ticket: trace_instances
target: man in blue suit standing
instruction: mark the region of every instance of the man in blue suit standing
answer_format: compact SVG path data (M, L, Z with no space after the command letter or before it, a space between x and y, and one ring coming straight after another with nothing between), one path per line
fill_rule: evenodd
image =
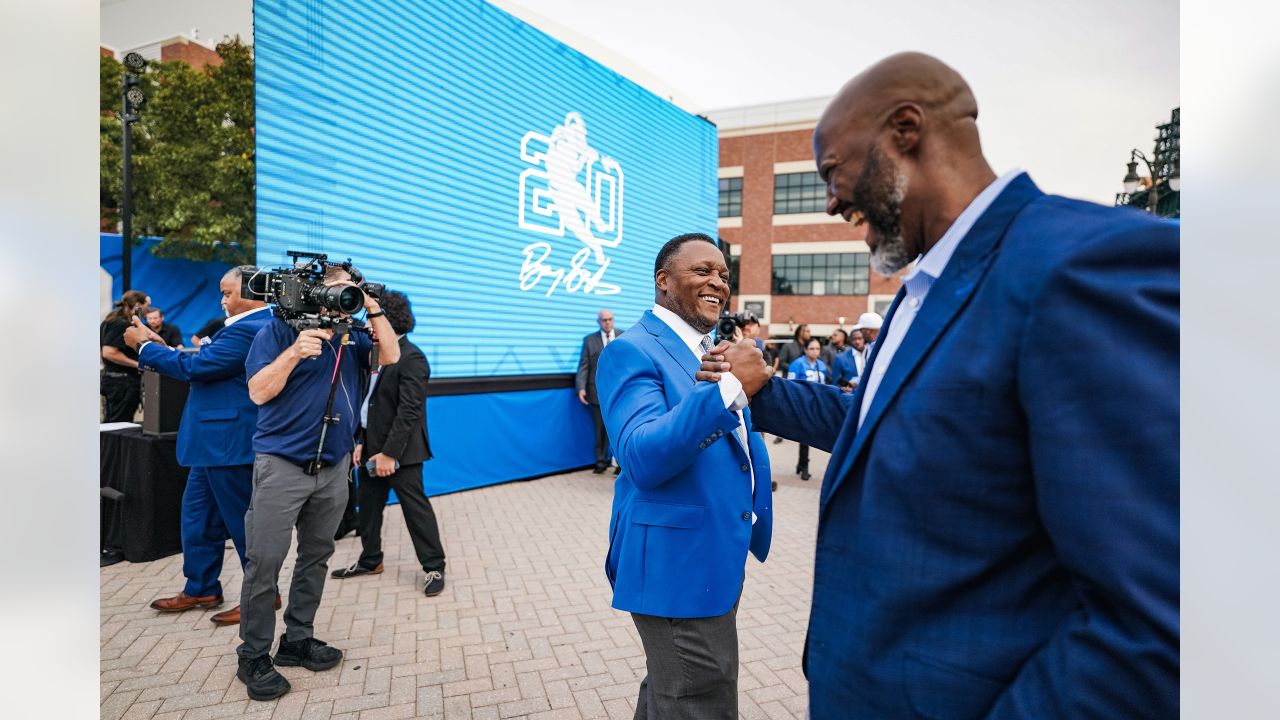
M140 366L191 383L179 429L177 453L179 464L191 468L183 497L181 528L186 586L177 596L155 600L150 607L163 612L177 612L197 608L216 607L224 603L220 579L226 537L231 537L243 568L246 562L245 517L252 491L253 436L257 420L257 407L249 398L245 373L245 360L256 333L272 318L264 302L241 298L241 273L257 270L250 265L230 269L220 281L221 303L228 320L197 353L186 353L167 347L162 339L139 321L125 332L125 341L137 348ZM210 617L215 624L228 625L240 623L239 605Z
M656 305L632 328L604 348L597 369L597 387L608 436L622 469L615 483L606 574L614 590L613 608L632 613L646 653L648 674L640 686L636 719L737 718L737 650L736 616L748 551L764 562L771 539L771 483L767 453L758 433L751 433L747 397L762 381L746 388L727 372L720 384L694 383L700 356L713 346L709 334L729 299L729 273L722 253L710 236L686 233L665 243L655 262Z
M756 427L832 452L821 494L813 600L805 659L812 718L1172 718L1179 709L1179 425L1178 374L1179 238L1176 226L1141 213L1045 195L1020 171L997 177L981 154L975 100L962 76L932 57L913 53L890 56L849 82L826 109L814 133L815 158L828 192L827 213L867 225L872 267L893 274L913 261L855 394L818 384L773 380L751 399ZM704 363L700 379L731 369L750 394L757 365L754 348L720 347ZM1090 327L1091 349L1082 354L1074 344L1080 327Z

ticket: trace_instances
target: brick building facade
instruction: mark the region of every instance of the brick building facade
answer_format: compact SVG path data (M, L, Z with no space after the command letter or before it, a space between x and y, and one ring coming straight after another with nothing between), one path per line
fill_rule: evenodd
M746 107L707 113L719 129L720 217L718 223L720 240L727 245L736 279L734 311L753 310L770 338L789 338L798 324L808 324L814 336L825 337L838 326L851 327L867 309L884 313L901 284L900 277L883 277L869 270L865 230L825 214L825 189L817 176L812 147L812 131L829 97L786 103Z

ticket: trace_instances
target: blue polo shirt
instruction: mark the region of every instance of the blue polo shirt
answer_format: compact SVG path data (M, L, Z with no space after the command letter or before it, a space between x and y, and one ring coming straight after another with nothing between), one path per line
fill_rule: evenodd
M254 452L276 455L299 464L312 460L319 443L325 407L338 353L341 352L340 383L334 398L333 413L341 419L329 428L321 458L327 464L335 464L353 449L361 399L360 392L363 374L369 369L372 340L368 333L352 332L347 346L341 346L337 337L326 343L320 356L300 361L291 372L284 387L276 397L259 407L257 427L253 442ZM255 338L245 362L246 377L250 378L267 366L296 341L298 333L277 316L261 329Z

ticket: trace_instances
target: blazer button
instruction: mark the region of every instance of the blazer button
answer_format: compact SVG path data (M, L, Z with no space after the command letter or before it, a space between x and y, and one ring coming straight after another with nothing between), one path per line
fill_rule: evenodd
M740 470L743 472L748 472L749 470L749 466L745 463L740 466Z
M751 519L751 513L752 512L748 511L742 514L742 520L746 521L750 521Z

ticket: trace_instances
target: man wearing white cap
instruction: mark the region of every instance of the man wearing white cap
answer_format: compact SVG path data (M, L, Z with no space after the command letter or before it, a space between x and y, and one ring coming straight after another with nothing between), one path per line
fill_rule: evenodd
M859 316L858 321L851 329L860 331L866 342L861 351L861 359L858 363L859 376L871 356L878 334L883 322L882 316L873 312L865 312ZM854 352L858 352L855 348Z

